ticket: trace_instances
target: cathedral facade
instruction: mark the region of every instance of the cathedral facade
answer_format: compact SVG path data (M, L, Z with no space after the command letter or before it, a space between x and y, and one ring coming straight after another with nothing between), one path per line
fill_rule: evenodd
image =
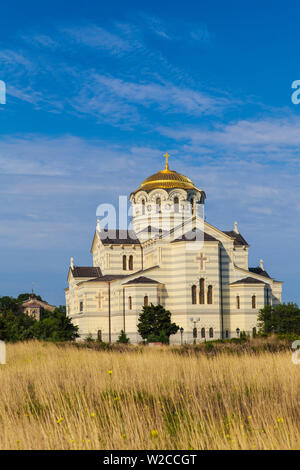
M170 342L174 344L197 342L214 339L238 337L242 330L251 335L256 332L258 311L265 305L281 303L282 283L273 279L265 270L261 259L258 267L248 267L248 255L249 245L239 231L236 222L232 231L223 231L204 221L203 211L206 195L202 189L197 188L189 178L169 169L167 153L165 169L149 177L129 196L133 211L132 230L102 229L98 220L91 249L94 266L76 266L72 257L68 275L68 287L65 291L67 314L79 328L79 334L83 338L91 335L104 341L116 341L122 329L134 344L142 340L137 331L138 318L143 305L160 304L172 313L172 319L182 330L170 337Z

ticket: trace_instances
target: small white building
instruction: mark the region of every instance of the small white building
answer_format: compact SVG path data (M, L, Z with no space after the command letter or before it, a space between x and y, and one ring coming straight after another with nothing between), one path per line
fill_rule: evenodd
M248 267L248 244L239 232L236 222L232 231L223 231L206 222L202 214L206 196L204 191L196 187L190 179L169 169L167 161L165 169L149 177L130 196L133 212L133 231L111 230L101 230L98 222L92 245L93 267L75 266L72 258L68 276L69 287L65 290L67 313L77 327L82 338L92 335L106 341L116 341L122 329L134 344L142 340L137 331L138 318L143 306L151 303L162 305L172 313L172 320L183 328L183 342L193 343L193 327L197 328L197 342L212 339L237 337L241 330L252 335L257 327L257 315L260 309L269 304L281 303L282 283L273 279L265 270L262 261L258 267ZM180 344L182 335L178 333L170 337L171 343Z

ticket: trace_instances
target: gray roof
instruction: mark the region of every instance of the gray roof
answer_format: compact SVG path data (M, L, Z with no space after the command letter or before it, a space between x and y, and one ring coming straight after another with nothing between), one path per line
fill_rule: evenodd
M242 235L239 233L234 232L236 231L223 231L223 233L229 236L234 239L234 245L239 246L249 246L249 245Z
M74 277L89 277L93 278L84 282L109 282L126 278L139 274L154 268L159 267L159 265L155 265L148 268L137 271L138 272L123 274L125 275L119 274L110 274L102 275L101 269L98 267L74 267L72 272ZM143 279L146 280L145 283L154 283L158 282L145 277L141 276L134 279L134 282L139 282L141 283ZM128 281L133 284L133 281ZM74 274L75 271L75 276Z
M127 275L116 275L109 274L101 276L91 279L88 281L86 282L94 282L92 281L101 282L108 282L120 279L122 279L125 277L127 277Z
M236 281L232 283L231 284L231 285L244 284L265 284L264 282L251 277L247 277L240 280Z
M262 276L270 278L269 274L264 270L260 267L251 267L250 266L249 271Z
M101 230L100 235L100 240L101 240L103 244L140 244L140 242L137 237L134 231L132 230L122 230L117 229L113 230Z
M212 236L206 233L204 233L198 229L193 229L188 232L187 232L180 237L171 242L173 243L183 241L211 241L218 242L218 240Z
M148 278L144 276L140 276L140 277L133 279L125 283L124 285L133 284L150 284L152 283L159 284L159 282L155 280Z
M73 277L97 277L102 276L102 273L100 268L99 267L79 266L74 266L73 270L72 268L72 273Z

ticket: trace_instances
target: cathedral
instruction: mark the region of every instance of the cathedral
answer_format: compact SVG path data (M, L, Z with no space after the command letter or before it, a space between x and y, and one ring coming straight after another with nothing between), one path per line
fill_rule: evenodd
M98 220L91 248L94 266L76 266L72 257L68 275L68 287L65 291L67 314L78 327L81 339L89 336L111 342L117 341L122 329L133 344L142 340L137 331L138 317L144 305L160 304L172 313L172 319L180 328L177 334L170 337L170 344L194 343L208 340L238 337L242 331L254 336L257 329L257 314L263 306L281 303L282 283L271 277L264 268L262 259L257 267L248 267L248 243L239 232L237 222L232 230L224 231L207 223L204 216L205 192L194 184L188 177L169 169L167 153L165 168L144 180L130 196L133 214L131 230L104 228Z

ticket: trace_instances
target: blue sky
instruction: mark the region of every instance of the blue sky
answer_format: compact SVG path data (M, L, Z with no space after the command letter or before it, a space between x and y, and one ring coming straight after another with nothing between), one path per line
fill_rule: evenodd
M118 195L128 195L142 180L163 167L162 153L171 153L170 167L188 176L207 193L206 213L207 221L223 230L230 230L237 219L239 228L250 245L250 266L256 266L263 257L266 270L277 279L284 281L284 299L300 303L299 280L300 252L299 248L300 216L300 107L291 103L292 81L300 79L299 60L300 40L299 19L300 7L297 2L186 1L118 2L87 1L7 2L1 5L0 54L0 79L7 84L7 104L0 106L0 241L1 264L0 295L13 295L30 290L33 282L36 291L51 303L63 304L69 258L74 255L76 265L90 265L92 261L89 252L96 222L95 211L100 202L116 203Z

